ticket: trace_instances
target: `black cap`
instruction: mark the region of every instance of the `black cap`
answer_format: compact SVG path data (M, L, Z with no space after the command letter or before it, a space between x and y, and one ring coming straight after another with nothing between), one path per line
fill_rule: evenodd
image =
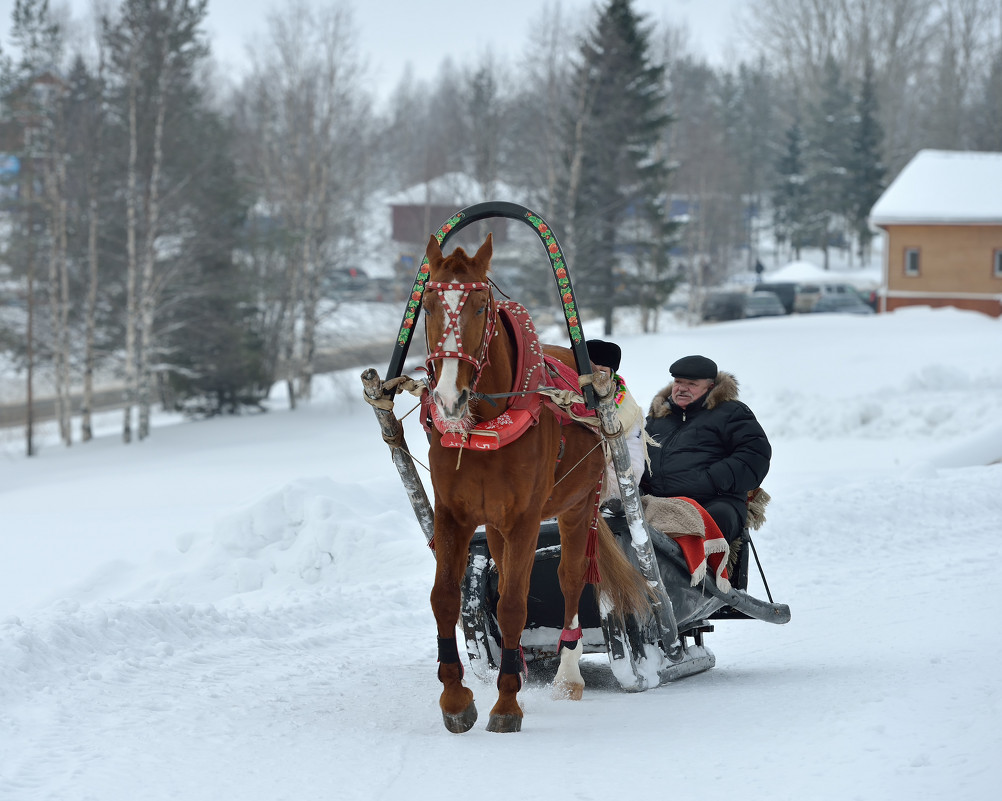
M670 366L670 373L674 378L693 379L715 379L718 371L716 363L706 357L699 355L694 355L680 358Z
M617 344L597 339L588 339L586 344L590 360L595 364L611 368L614 372L618 371L621 360L621 348Z

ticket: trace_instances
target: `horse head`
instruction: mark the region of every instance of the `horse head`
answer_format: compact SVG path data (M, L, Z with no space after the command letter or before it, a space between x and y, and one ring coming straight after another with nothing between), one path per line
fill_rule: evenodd
M469 426L469 404L477 382L487 362L487 355L496 320L496 309L487 276L492 255L492 236L488 234L487 238L472 258L459 246L448 256L444 256L436 237L431 235L426 252L429 264L429 279L426 283L422 304L425 314L425 328L429 354L426 363L431 380L432 399L442 420L449 426L461 430Z

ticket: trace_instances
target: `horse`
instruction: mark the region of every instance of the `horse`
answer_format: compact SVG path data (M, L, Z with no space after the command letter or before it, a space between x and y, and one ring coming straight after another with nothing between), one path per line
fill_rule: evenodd
M557 576L564 601L563 628L559 637L559 663L554 681L555 695L580 700L584 686L578 663L583 650L578 615L579 601L588 578L597 585L596 558L603 599L621 614L650 612L647 583L624 555L599 511L599 495L606 462L596 429L560 417L559 410L542 403L532 412L539 417L514 440L488 451L464 446L478 424L490 426L511 412L512 388L519 386L516 334L502 319L487 275L494 247L491 233L471 258L460 246L446 257L434 235L426 248L429 273L422 298L428 352L428 413L438 421L430 426L429 467L435 495L433 541L437 567L430 599L438 630L438 677L443 686L439 702L446 729L457 734L471 730L478 717L472 691L464 685L455 632L461 609L461 584L467 565L470 542L478 526L483 525L499 579L498 620L502 641L497 700L489 715L488 732L520 732L524 713L516 697L528 673L519 641L526 622L528 592L541 520L557 517L562 552ZM546 345L540 349L576 371L573 353L569 348Z

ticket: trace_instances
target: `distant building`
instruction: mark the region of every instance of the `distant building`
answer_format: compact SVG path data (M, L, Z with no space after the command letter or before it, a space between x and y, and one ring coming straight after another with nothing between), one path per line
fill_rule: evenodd
M922 150L906 166L871 209L870 222L885 231L885 244L881 309L890 311L908 305L947 306L979 311L997 317L1002 315L1002 153Z
M504 184L495 184L488 197L479 183L464 173L454 172L439 176L429 181L414 185L390 197L388 201L392 227L391 239L398 252L395 270L411 277L423 258L429 237L458 211L474 204L491 200L522 202L524 193ZM503 250L508 238L509 219L493 218L484 226L492 232L496 250ZM477 233L481 238L486 234Z

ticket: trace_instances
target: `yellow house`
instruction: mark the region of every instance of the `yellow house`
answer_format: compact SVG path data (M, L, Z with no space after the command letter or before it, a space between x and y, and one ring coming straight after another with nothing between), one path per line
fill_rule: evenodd
M948 306L979 311L997 317L1002 315L1002 153L922 150L908 163L871 209L870 222L885 233L881 311L889 311L909 305Z

